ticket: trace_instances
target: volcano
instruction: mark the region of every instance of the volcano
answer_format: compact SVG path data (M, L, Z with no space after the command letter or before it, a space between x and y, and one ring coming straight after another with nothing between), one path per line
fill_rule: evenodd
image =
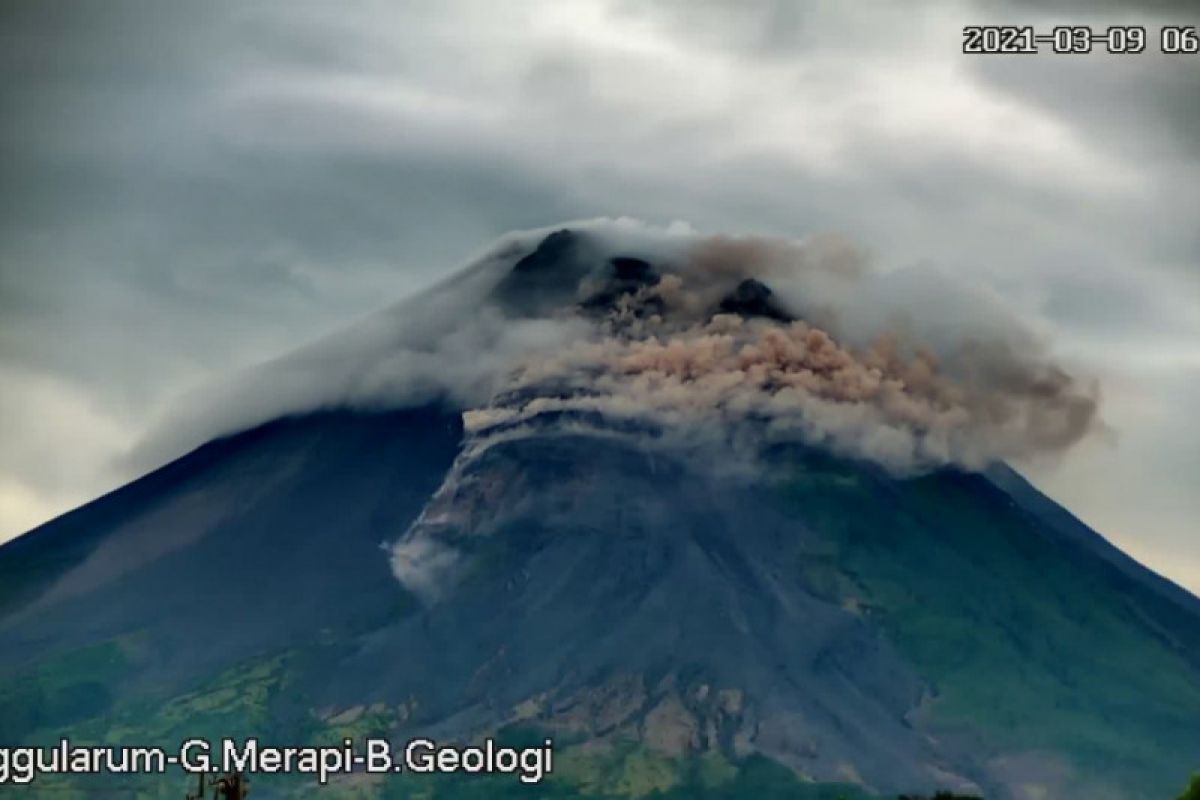
M865 439L818 435L818 410L876 401L831 394L814 380L846 381L809 364L799 432L772 416L794 371L767 372L755 390L771 392L769 404L747 407L742 393L691 399L718 384L687 358L678 392L663 361L644 373L645 349L733 336L739 377L755 376L756 343L798 331L810 359L830 351L765 277L715 269L716 283L679 302L670 255L635 241L604 246L584 229L501 242L464 280L483 286L473 301L526 332L556 325L518 360L502 359L491 383L429 344L446 340L413 302L399 308L426 336L404 360L404 394L338 403L309 396L243 421L132 483L0 547L0 743L99 742L173 747L188 737L248 737L289 745L364 737L555 741L555 769L537 788L500 778L350 775L324 789L333 796L474 797L880 798L945 790L999 799L1169 797L1200 763L1200 600L1133 561L996 459L929 458L955 436L910 414L901 420L921 443L904 469L857 444ZM35 788L182 797L189 784L178 775L40 776ZM310 777L254 775L255 797L294 796L318 791ZM358 362L322 344L304 357L371 387ZM921 396L956 421L971 391L936 387ZM610 338L584 341L589 357L559 362L580 324ZM391 354L401 336L387 326L366 337ZM1080 405L1070 396L1052 409L1074 427ZM692 316L664 329L680 307L708 326L693 339ZM894 423L886 395L880 412L853 418ZM261 383L291 386L268 369ZM989 432L972 420L962 436Z

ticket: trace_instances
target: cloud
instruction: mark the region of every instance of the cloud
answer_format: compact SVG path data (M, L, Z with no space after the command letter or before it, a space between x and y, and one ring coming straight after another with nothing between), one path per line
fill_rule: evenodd
M769 438L807 441L907 472L952 463L978 469L993 460L1064 450L1094 427L1096 390L1050 360L1037 340L998 299L937 275L937 292L924 272L900 271L876 278L852 246L820 238L811 242L701 235L685 226L663 229L626 219L578 222L558 231L517 232L503 237L458 274L437 287L324 341L257 369L165 421L144 449L149 460L277 417L331 407L403 407L439 400L473 412L473 425L524 420L545 412L590 411L617 418L648 418L680 435L724 430L750 420L765 424ZM788 285L795 302L775 297L759 279ZM835 333L798 318L807 307ZM904 288L909 276L921 282L914 291Z
M94 494L104 489L103 474L112 468L110 461L134 435L131 422L98 410L83 389L52 375L0 365L0 383L6 388L0 395L0 439L6 446L0 449L0 543L45 521L65 501ZM28 414L26 409L36 409L36 414Z

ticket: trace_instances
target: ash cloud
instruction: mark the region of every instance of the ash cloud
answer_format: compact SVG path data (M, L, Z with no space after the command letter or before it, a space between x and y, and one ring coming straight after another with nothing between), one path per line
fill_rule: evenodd
M665 430L718 439L743 422L757 423L767 440L797 440L828 447L842 454L873 460L901 472L953 463L978 469L997 459L1019 458L1070 446L1090 430L1097 410L1095 397L1053 366L1021 362L1009 352L980 352L971 360L981 363L971 381L957 382L943 374L936 356L924 349L905 359L893 337L882 338L869 350L856 352L839 345L826 331L801 321L784 323L720 314L707 323L686 328L664 338L611 339L585 344L521 372L525 398L515 406L497 405L467 414L468 426L479 431L550 412L589 411L610 418L647 418ZM537 392L541 381L554 389L548 396Z
M287 414L338 406L369 408L404 407L439 399L462 409L471 435L481 439L502 430L508 435L546 415L588 415L611 421L644 421L678 444L800 440L907 473L952 464L977 470L994 461L1061 452L1097 428L1098 389L1054 361L1035 330L996 297L924 268L875 271L867 254L843 239L827 236L800 241L702 235L683 224L659 228L620 218L510 234L474 258L456 277L340 334L197 399L206 412L177 418L162 427L176 437L152 437L141 452L144 458L178 448L180 431L194 443Z

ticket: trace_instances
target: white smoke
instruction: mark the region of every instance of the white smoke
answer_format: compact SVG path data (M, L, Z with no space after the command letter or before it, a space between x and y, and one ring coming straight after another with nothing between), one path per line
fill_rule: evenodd
M613 418L647 418L686 439L697 431L728 432L749 419L771 440L794 438L905 471L951 463L976 468L994 460L1060 451L1095 427L1096 391L1053 362L1033 328L994 294L924 267L877 272L862 251L833 236L796 241L704 236L679 223L663 229L626 219L603 219L558 226L573 232L575 250L527 280L512 268L537 250L555 228L509 234L480 254L453 278L341 333L204 393L161 425L139 452L143 460L158 460L191 445L283 416L336 407L383 409L412 406L440 399L467 412L470 427L478 431L550 412L587 411ZM778 317L720 313L722 300L751 277L770 287ZM597 309L586 302L612 282L611 258L640 258L655 274L638 285L623 284Z

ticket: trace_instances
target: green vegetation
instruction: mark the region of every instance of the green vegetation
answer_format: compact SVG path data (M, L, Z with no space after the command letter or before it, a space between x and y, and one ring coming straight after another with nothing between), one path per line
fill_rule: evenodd
M1164 766L1185 761L1196 740L1196 720L1200 718L1200 686L1182 648L1165 645L1161 634L1145 623L1134 597L1116 591L1102 565L1082 563L1053 537L1039 535L1033 520L980 482L933 476L878 487L869 472L830 458L800 455L793 474L780 488L779 501L815 533L780 558L815 593L862 614L878 626L936 690L924 712L926 722L944 736L980 737L987 746L1019 752L1044 751L1068 754L1082 775L1108 783L1118 774L1142 776L1140 788L1165 796Z
M843 785L820 785L802 782L787 768L758 755L733 763L728 761L720 771L722 776L714 785L703 758L669 759L630 745L602 754L567 753L571 765L556 768L551 777L536 787L523 784L509 776L396 776L381 784L379 797L418 800L531 800L613 800L632 797L653 800L875 800L877 796ZM661 785L665 778L670 784L669 788Z
M31 667L0 683L0 742L30 741L36 731L66 727L79 721L97 717L109 710L114 702L114 688L126 675L137 652L136 640L129 638L59 653Z
M48 746L66 735L77 745L99 744L176 747L186 738L199 737L214 741L224 736L270 735L272 724L271 703L288 679L289 654L256 659L225 672L195 689L171 696L139 695L123 701L115 690L134 681L146 657L136 639L126 639L64 653L35 665L29 672L0 683L0 719L7 728L22 729L19 737L5 740ZM102 790L132 797L163 797L183 794L184 772L163 776L40 776L36 787L57 797L89 797Z
M123 702L106 693L102 703L88 697L83 687L92 681L119 686L122 670L135 668L140 659L135 641L116 641L83 650L60 654L31 674L0 685L4 723L12 726L14 708L25 707L22 726L38 725L36 741L50 741L68 731L76 741L176 745L185 734L206 737L257 735L266 740L276 739L278 701L288 697L309 662L307 652L292 650L252 659L190 690L171 697ZM445 800L538 799L610 800L614 798L647 798L657 800L877 800L854 786L804 783L788 768L759 755L734 761L714 752L687 758L670 758L629 740L602 747L557 738L556 770L538 787L530 787L509 776L400 776L341 780L325 790L297 777L252 776L252 785L271 788L271 795ZM158 778L143 776L116 779L40 778L39 787L62 797L86 797L105 787L132 797L182 796L189 780L181 773ZM313 744L388 732L396 723L396 710L375 706L322 716L310 712L304 739ZM503 743L513 746L540 742L545 732L532 728L513 727L497 733ZM980 800L972 796L942 792L921 800ZM1199 775L1179 800L1200 800ZM32 689L31 699L16 703L25 689ZM918 796L904 795L900 800L919 800Z
M295 707L297 688L314 653L295 649L252 659L184 692L166 696L138 696L120 701L106 687L121 685L139 672L143 658L131 642L115 642L59 655L0 685L0 719L20 736L9 740L49 745L65 734L78 744L130 744L175 747L185 738L260 737L263 741L314 744L390 733L399 719L399 709L376 705L321 714L310 708L305 721L281 723L281 707ZM734 762L715 752L687 758L670 758L629 740L600 748L558 736L555 770L543 783L533 788L510 776L448 775L351 776L323 789L304 777L252 775L251 786L270 787L271 795L448 800L559 798L606 800L613 798L653 798L657 800L734 800L751 797L767 800L868 800L873 797L848 786L823 786L803 782L789 769L758 755ZM182 772L164 776L41 776L37 787L61 797L88 797L100 791L145 798L181 796L190 783ZM541 743L546 733L533 727L511 727L496 733L503 745L517 746ZM93 682L97 687L95 697L87 694Z

